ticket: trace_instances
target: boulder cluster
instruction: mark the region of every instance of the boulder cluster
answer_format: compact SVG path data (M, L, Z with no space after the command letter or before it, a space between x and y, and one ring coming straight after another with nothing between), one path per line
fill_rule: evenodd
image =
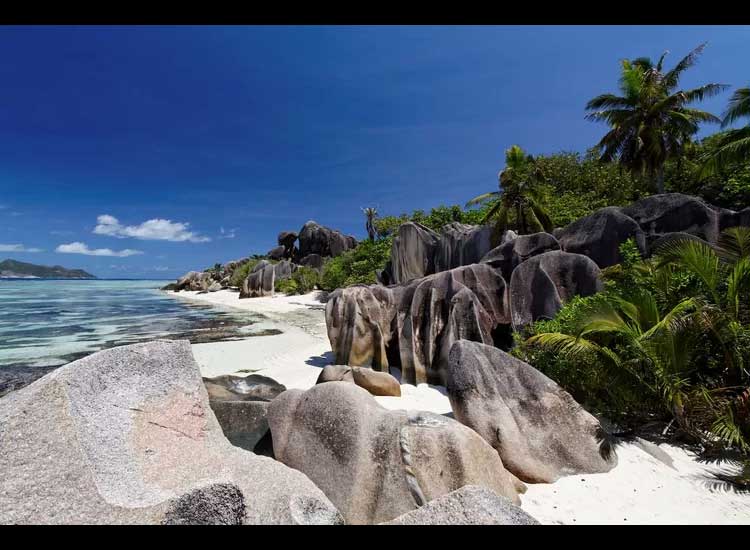
M663 194L645 198L626 207L607 207L553 232L518 236L510 230L501 235L499 246L491 247L491 228L450 223L438 233L412 221L401 225L393 242L390 261L379 275L380 284L353 286L336 290L330 295L326 310L328 335L337 363L369 367L386 372L391 367L401 368L405 382L445 384L449 350L456 341L463 339L503 347L510 345L510 331L521 331L536 320L553 318L566 301L577 295L588 296L601 290L600 270L620 262L620 245L631 238L645 257L667 240L686 237L716 243L721 232L728 227L740 225L750 226L750 208L737 212L712 206L698 198L680 194Z
M289 278L299 265L321 271L326 258L338 256L344 252L357 246L355 237L344 235L338 231L318 224L314 221L307 221L299 232L283 231L278 235L277 241L278 245L267 252L264 259L255 265L241 284L240 298L256 297L273 295L275 281ZM232 276L237 269L250 262L252 258L248 257L222 264L219 269L200 272L192 271L183 276L176 282L165 286L162 290L212 292L230 287Z

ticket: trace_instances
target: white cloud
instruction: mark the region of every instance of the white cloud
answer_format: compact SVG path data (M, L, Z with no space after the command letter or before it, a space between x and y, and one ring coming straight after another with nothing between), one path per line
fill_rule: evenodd
M174 222L164 219L152 219L135 226L126 226L121 224L117 218L107 214L97 216L97 224L93 232L97 234L123 238L129 237L144 240L164 240L176 242L207 242L211 239L189 230L189 223Z
M225 231L224 227L220 227L220 234L219 239L232 239L236 237L235 233L237 229L236 228Z
M116 251L107 248L95 249L90 249L85 243L79 242L72 242L74 243L62 244L57 247L55 251L59 253L82 254L84 255L99 256L127 257L144 253L138 250L127 249Z
M22 244L0 244L0 252L28 252L32 253L41 252L44 250L37 248L27 248Z

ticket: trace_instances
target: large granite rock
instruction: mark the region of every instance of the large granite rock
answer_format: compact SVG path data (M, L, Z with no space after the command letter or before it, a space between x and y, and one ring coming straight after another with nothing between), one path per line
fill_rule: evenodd
M608 437L599 422L553 381L529 365L496 348L475 342L458 341L451 350L447 390L455 418L478 433L496 449L506 468L521 480L533 483L545 482L550 484L563 475L607 472L617 464L617 459Z
M423 225L412 222L408 222L399 226L398 232L392 243L389 280L391 284L400 284L435 273L435 256L440 240L439 235Z
M285 250L284 246L277 246L267 252L266 256L272 260L282 260L285 256Z
M323 257L318 254L310 254L297 261L298 265L309 267L317 270L322 271L325 261Z
M399 366L402 371L402 381L410 383L445 383L445 371L450 346L458 339L470 339L492 344L499 326L510 324L510 311L507 305L505 282L498 271L486 264L473 264L414 280L404 285L390 287L358 285L337 290L330 295L326 307L327 330L336 363L354 366L368 366L387 373L389 366Z
M475 226L454 222L444 226L440 232L440 241L436 251L434 263L434 272L440 272L467 265L478 263L491 248L492 227L486 226Z
M345 365L327 365L321 372L315 384L337 381L342 381L355 384L363 388L373 395L378 396L401 396L401 388L397 379L389 374L384 372L375 371L369 368L363 367L353 367Z
M244 281L239 297L242 298L268 296L274 296L275 281L290 278L295 267L290 261L284 260L274 264L267 261L263 260L253 268Z
M291 231L282 231L278 236L277 240L277 244L284 247L284 257L288 259L295 258L298 252L297 248L295 247L295 243L298 237L298 233Z
M64 366L0 400L0 524L223 523L282 524L309 523L341 523L341 517L327 498L305 475L271 459L255 455L231 445L224 436L208 401L208 396L188 341L157 341L104 350Z
M0 367L0 398L13 391L19 390L40 378L59 368L59 366L41 366L37 367L25 366L15 366L12 365Z
M417 509L384 523L386 525L538 525L539 522L507 498L499 495L487 488L474 485L467 485L463 487L429 502Z
M210 400L231 401L270 401L287 389L285 386L266 376L253 374L246 376L223 375L211 378L203 378Z
M186 290L193 291L207 291L213 280L211 273L205 272L190 271L178 280L174 289L176 291Z
M330 382L317 385L307 391L287 390L271 402L268 414L275 456L281 462L306 474L337 506L348 524L370 524L388 521L467 484L484 486L520 504L517 493L525 487L506 471L497 453L476 433L452 419L434 413L384 409L365 389L346 382Z
M560 244L551 234L543 232L518 236L492 249L481 258L481 263L486 263L500 270L503 277L506 281L510 281L513 269L527 259L545 252L560 249Z
M716 210L699 198L677 193L665 193L651 196L640 200L622 209L623 213L636 221L647 236L676 232L683 232L693 234L713 243L717 241L720 230L719 216Z
M312 254L317 254L324 257L334 257L338 256L344 252L357 246L357 241L353 237L344 235L338 231L327 227L322 226L313 221L308 221L301 229L298 236L299 244L299 255L302 257Z
M392 323L396 312L394 292L387 288L380 286L353 285L355 286L338 289L330 294L326 306L326 318L327 332L336 363L341 365L368 366L388 373L389 361L387 355L387 349L393 337Z
M601 271L595 262L586 256L559 251L550 251L528 259L514 269L509 287L511 319L514 330L520 331L526 326L542 318L552 319L566 301L576 295L588 296L602 290Z
M614 207L607 207L599 210L566 226L560 233L558 237L561 248L567 252L586 255L593 260L601 269L620 263L622 259L619 250L619 246L630 238L634 239L642 255L646 254L646 240L645 235L636 221L623 213L621 208Z

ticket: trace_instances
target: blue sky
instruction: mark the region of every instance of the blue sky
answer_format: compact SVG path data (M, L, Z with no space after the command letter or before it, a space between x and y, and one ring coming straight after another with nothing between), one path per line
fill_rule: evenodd
M683 87L718 81L736 87L750 84L750 27L643 26L517 27L1 27L0 47L5 53L0 73L0 257L86 269L101 277L176 277L182 273L270 249L281 230L297 230L310 218L361 238L365 232L361 207L375 205L383 215L463 202L494 187L505 149L515 142L534 154L584 150L597 142L605 127L584 120L584 103L596 94L616 90L620 59L644 56L656 58L668 48L668 68L702 41L710 42L698 65L684 74ZM723 111L731 91L701 104L716 114Z

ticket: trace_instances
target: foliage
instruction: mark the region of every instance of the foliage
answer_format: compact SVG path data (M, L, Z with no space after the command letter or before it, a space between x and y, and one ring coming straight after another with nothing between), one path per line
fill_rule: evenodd
M671 71L663 72L663 63L666 51L655 65L649 58L623 60L619 85L621 96L610 93L600 95L588 102L586 109L590 112L586 118L593 121L605 122L611 128L597 145L602 161L609 162L617 159L620 164L635 174L647 174L660 194L664 191L664 165L670 159L680 156L684 146L698 130L700 123L719 122L719 118L709 113L688 106L692 103L717 94L726 89L726 85L712 83L688 90L677 89L683 72L694 65L704 48L703 44L688 54Z
M274 291L289 295L304 294L300 290L297 281L293 278L288 278L286 279L276 280L274 283Z
M392 239L387 238L375 241L366 240L360 243L353 249L349 250L338 256L329 260L324 265L319 287L325 290L331 291L341 287L357 284L373 284L377 282L376 271L382 269L390 257Z
M467 203L467 207L492 201L492 204L485 214L482 224L494 219L494 241L498 241L501 234L507 229L512 227L522 234L526 234L541 231L552 232L553 226L545 205L545 195L541 186L544 181L544 176L533 156L527 154L516 144L505 151L505 167L498 176L499 190L486 193L472 199Z
M750 450L750 375L747 358L750 354L750 228L735 228L724 232L716 248L694 240L677 240L664 244L651 259L642 261L633 240L621 246L622 263L604 271L607 282L604 292L591 297L574 299L567 303L553 320L534 323L528 340L520 341L514 352L556 380L585 404L620 419L673 418L682 431L707 445L736 447L744 451Z
M717 149L703 159L704 163L701 170L701 175L716 174L729 164L750 161L750 121L745 127L726 132L719 141ZM742 118L750 118L750 87L737 89L732 96L722 122L723 128Z
M232 287L241 287L244 281L247 277L250 272L261 260L259 259L251 259L246 263L235 269L231 275L229 285Z

